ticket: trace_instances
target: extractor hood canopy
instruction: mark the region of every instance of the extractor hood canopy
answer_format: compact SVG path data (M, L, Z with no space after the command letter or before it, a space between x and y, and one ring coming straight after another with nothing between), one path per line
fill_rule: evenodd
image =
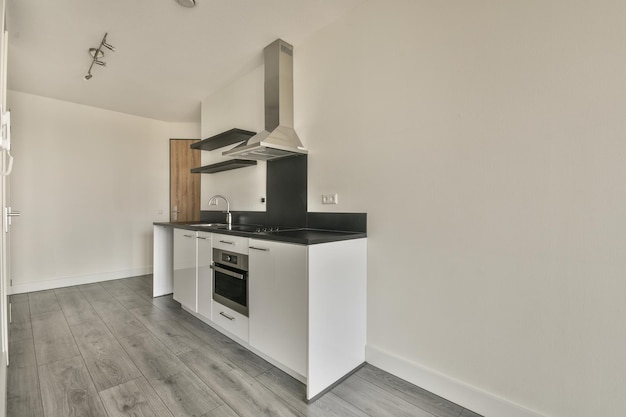
M245 142L222 154L240 159L257 160L270 160L307 153L293 127L293 46L280 39L278 39L264 48L265 74L264 94L265 110L265 130L252 137Z

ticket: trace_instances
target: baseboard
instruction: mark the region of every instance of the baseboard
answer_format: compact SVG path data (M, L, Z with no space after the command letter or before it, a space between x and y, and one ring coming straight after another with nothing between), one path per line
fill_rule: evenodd
M146 275L152 273L152 267L136 268L125 270L76 276L41 281L37 281L9 286L8 294L16 294L60 288L77 285L87 284L136 276Z
M366 348L366 362L371 364L446 399L486 417L545 417L535 412L527 409L519 405L501 398L495 395L445 375L421 365L378 348L369 344Z

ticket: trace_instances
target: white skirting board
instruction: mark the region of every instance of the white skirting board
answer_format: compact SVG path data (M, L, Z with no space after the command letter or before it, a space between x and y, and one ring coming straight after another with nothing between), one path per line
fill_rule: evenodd
M147 267L136 268L125 270L100 273L76 276L60 278L42 281L37 281L9 286L9 294L17 294L73 286L118 279L151 274L153 270L152 266Z
M544 417L543 415L501 398L495 395L457 380L416 363L400 357L371 345L366 346L366 362L446 399L486 417Z

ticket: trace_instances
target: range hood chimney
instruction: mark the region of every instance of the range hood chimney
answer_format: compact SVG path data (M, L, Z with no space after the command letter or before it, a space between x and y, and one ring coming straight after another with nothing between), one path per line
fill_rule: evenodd
M307 153L293 127L293 46L280 39L278 39L264 48L264 67L265 78L264 91L265 113L265 130L252 137L246 141L230 150L222 153L222 155L251 160L270 160Z

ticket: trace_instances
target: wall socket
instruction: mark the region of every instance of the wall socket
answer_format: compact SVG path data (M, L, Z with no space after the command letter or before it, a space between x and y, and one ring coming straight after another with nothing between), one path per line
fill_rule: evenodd
M338 204L338 194L336 193L334 194L323 194L322 197L322 204Z

